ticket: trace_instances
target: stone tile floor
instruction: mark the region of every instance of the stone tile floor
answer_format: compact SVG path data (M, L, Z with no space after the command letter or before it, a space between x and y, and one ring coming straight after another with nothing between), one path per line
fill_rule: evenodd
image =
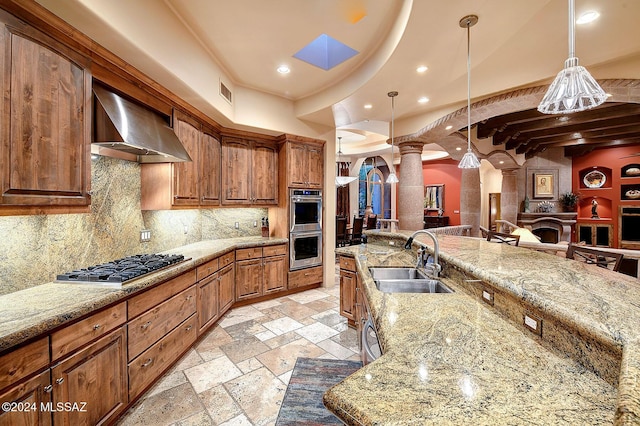
M339 315L339 284L333 287L315 289L231 310L170 370L119 420L119 425L274 425L293 368L298 357L345 359L358 360L356 331L347 327L346 319Z

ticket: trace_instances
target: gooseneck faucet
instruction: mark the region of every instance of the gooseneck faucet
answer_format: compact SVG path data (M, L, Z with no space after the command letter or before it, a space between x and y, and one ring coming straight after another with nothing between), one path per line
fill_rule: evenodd
M429 236L433 240L434 246L434 262L431 267L433 276L438 277L441 270L441 266L439 264L439 244L435 234L427 230L418 230L411 235L407 241L405 245L405 249L411 249L413 241L416 236L420 234L424 234ZM426 252L424 248L421 248L418 252L418 258L416 268L426 268L427 264L425 254Z

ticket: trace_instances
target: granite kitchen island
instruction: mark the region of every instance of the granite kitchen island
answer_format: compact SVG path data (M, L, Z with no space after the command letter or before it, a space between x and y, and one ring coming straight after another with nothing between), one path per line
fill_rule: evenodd
M433 294L383 293L377 290L368 270L369 266L414 266L415 251L401 249L401 244L411 233L369 235L370 244L338 249L339 254L354 257L384 355L324 393L324 404L348 425L423 424L555 424L638 424L638 360L637 339L640 334L640 286L636 279L570 260L536 251L464 237L439 236L443 282L456 291L451 294ZM538 336L521 324L522 311L541 319L542 331ZM481 301L481 285L495 293L495 306ZM417 240L432 248L430 239L419 236Z

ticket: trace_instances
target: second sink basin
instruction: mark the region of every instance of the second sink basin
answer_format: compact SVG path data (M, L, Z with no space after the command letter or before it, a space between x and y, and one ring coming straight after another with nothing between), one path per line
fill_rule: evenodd
M371 267L369 269L376 286L380 291L390 293L451 293L454 291L439 280L428 277L424 272L416 268L406 267Z
M429 278L421 271L415 268L407 267L371 267L369 269L374 280L396 280L400 279L404 280L423 279Z

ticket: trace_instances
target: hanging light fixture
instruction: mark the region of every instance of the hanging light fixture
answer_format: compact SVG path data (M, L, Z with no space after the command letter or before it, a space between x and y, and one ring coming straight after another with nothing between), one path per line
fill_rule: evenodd
M395 105L394 100L398 93L397 91L388 92L388 95L391 99L392 110L391 121L391 164L389 168L390 169L390 173L386 181L387 183L394 184L399 182L399 180L395 173L394 160L394 110Z
M358 177L348 176L341 176L337 175L335 179L335 184L340 187L344 186L356 180L357 178ZM342 153L341 148L341 141L342 137L338 137L339 147L339 149L337 153L338 155L338 164L342 163L340 162Z
M470 80L470 27L475 25L478 21L478 17L475 15L467 15L460 20L459 23L460 27L467 29L467 107L467 113L468 117L467 130L467 136L468 148L458 165L459 168L465 169L480 168L480 162L477 157L473 152L471 148L471 103Z
M564 65L564 69L558 73L538 107L539 112L547 114L565 114L577 112L592 108L602 104L608 98L604 91L584 67L578 65L578 59L575 55L575 19L574 0L568 0L569 6L569 56Z

